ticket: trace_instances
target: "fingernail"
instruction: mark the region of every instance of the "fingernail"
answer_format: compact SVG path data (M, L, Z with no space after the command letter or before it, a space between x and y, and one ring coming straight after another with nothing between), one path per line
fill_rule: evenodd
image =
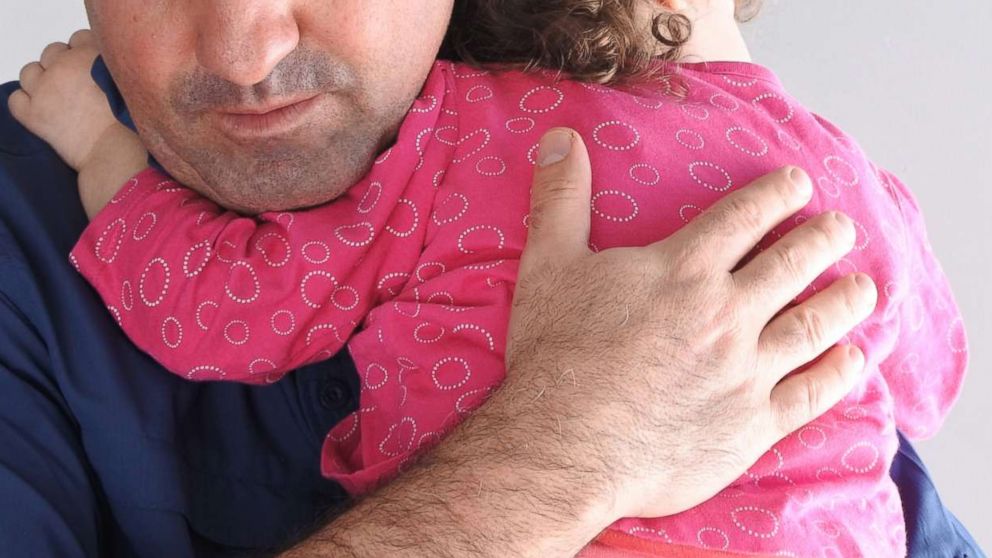
M857 233L853 221L846 214L836 211L833 213L833 217L841 226L843 230L843 238L851 242L852 242L856 239Z
M855 280L860 289L864 291L870 291L874 289L873 283L867 275L861 273L855 274Z
M862 351L856 346L852 345L848 347L848 353L850 358L854 361L859 363L863 361L864 356Z
M545 167L560 162L567 158L571 150L573 138L571 133L561 130L554 130L544 135L540 142L538 158L538 163L540 167Z
M809 193L812 189L812 185L807 174L799 167L793 167L790 172L790 177L797 192L803 194Z

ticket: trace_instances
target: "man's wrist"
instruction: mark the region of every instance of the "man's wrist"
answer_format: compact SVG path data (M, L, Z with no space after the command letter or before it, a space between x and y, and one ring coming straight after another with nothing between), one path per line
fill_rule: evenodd
M542 557L573 556L616 519L608 482L601 470L588 466L588 456L577 447L568 447L555 421L547 421L540 410L521 408L519 399L508 392L499 393L462 428L453 433L449 441L428 457L426 464L452 471L470 498L448 504L467 527L477 527L493 551L480 555L507 556L538 556Z
M352 557L378 556L499 557L509 556L572 557L617 518L607 483L601 472L585 466L587 456L574 456L575 448L564 448L553 426L542 418L543 412L528 413L512 390L498 392L435 449L423 456L403 476L363 500L284 557L321 556Z

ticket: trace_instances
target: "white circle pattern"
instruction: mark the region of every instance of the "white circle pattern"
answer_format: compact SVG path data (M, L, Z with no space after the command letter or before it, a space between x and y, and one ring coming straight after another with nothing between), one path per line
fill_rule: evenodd
M660 182L661 176L660 172L654 167L645 163L640 163L630 166L629 173L630 178L641 185L650 186L655 186ZM652 175L650 178L645 178L639 174L643 169Z
M292 334L296 327L296 322L295 315L289 310L278 310L271 316L270 321L271 328L274 333L281 336L287 336ZM289 326L282 328L277 327L277 322L280 316L288 316Z
M523 95L519 103L519 107L521 111L533 114L544 114L552 111L558 108L563 102L565 98L565 94L558 88L549 86L540 86L532 89ZM530 99L534 96L544 92L551 92L557 99L546 106L532 107L528 106Z
M469 380L471 376L471 369L468 361L462 358L449 356L438 361L434 366L431 373L432 379L436 388L442 391L449 391L463 387ZM438 376L441 368L450 363L458 363L463 369L464 374L462 378L453 383L442 383Z
M127 228L124 219L118 218L106 227L96 242L94 249L95 257L102 262L110 264L114 262L119 252ZM109 255L104 255L104 251L103 247L109 235L116 232L114 246Z
M164 259L159 257L150 261L142 272L139 281L139 297L146 306L151 307L156 307L164 301L168 293L171 279L170 273L168 265ZM160 267L164 275L163 284L160 292L156 298L151 299L146 295L145 288L145 282L149 275L151 268L156 265Z
M132 239L136 241L144 240L152 232L158 221L158 215L152 212L146 212L141 217L136 224L132 233ZM146 220L151 221L146 224Z
M163 321L161 328L161 335L164 345L171 349L176 349L181 345L183 338L183 330L181 324L177 318L173 316L170 316ZM175 329L175 335L170 338L168 330L170 325Z
M223 331L224 338L232 345L241 346L248 342L250 335L249 326L247 322L243 320L233 320L226 325ZM243 329L242 335L240 338L236 338L231 332L235 327L239 327Z
M316 265L320 265L326 263L330 258L330 249L326 242L315 240L305 243L301 248L301 256L309 263ZM311 253L313 248L318 248L323 251L320 257L316 257Z
M225 292L230 299L235 302L241 304L249 304L257 301L261 294L261 285L257 274L255 270L249 263L240 261L232 264L229 275L228 280L225 284ZM236 270L241 268L247 269L251 278L253 287L253 293L247 297L242 297L234 293L231 287L231 279L234 275Z
M630 194L617 190L606 190L596 193L592 198L592 210L597 216L616 223L626 223L634 220L637 216L640 210L636 201ZM628 202L631 205L630 214L622 216L610 215L606 213L598 207L597 202L606 196L613 196L621 198Z
M292 249L288 240L282 235L275 233L268 233L259 237L254 244L255 249L261 254L263 259L269 267L277 268L285 266L291 260ZM282 244L285 249L283 260L274 261L269 258L269 253L264 247L264 241L271 238L278 240Z
M598 125L593 129L592 136L595 142L602 147L612 151L627 151L634 148L640 142L641 136L639 131L629 124L616 120L611 120ZM603 131L612 128L618 128L625 129L632 134L632 139L625 143L607 143L602 137Z
M737 126L733 126L726 131L726 140L739 150L749 155L756 157L764 157L769 151L769 147L762 138L753 132L744 128ZM749 137L751 141L760 144L760 148L756 149L743 145L734 138L740 136L744 136Z
M702 150L705 146L705 139L697 132L685 128L678 130L675 137L677 142L684 147L691 150Z
M727 191L733 187L733 181L729 173L723 168L716 164L704 161L695 161L689 165L689 171L692 178L699 184L709 189L720 192ZM727 182L722 185L717 185L705 181L696 174L696 169L700 167L712 169L723 175Z

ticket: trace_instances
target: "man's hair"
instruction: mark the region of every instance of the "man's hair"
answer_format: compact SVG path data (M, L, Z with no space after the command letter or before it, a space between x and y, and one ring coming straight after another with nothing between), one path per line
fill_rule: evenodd
M442 57L482 67L529 70L544 69L559 71L574 80L611 85L622 85L658 77L655 60L675 60L692 33L691 22L682 14L662 12L647 23L638 9L646 0L456 0L451 24L442 51ZM737 20L746 21L756 14L762 0L735 0Z

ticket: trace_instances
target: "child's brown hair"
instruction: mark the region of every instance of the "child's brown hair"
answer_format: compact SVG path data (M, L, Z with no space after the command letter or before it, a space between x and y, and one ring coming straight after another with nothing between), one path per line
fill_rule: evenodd
M681 13L661 12L648 23L643 16L647 0L456 0L452 20L442 52L443 57L481 66L531 70L540 68L560 71L575 80L613 85L653 78L652 59L675 60L691 34L691 21ZM742 21L750 19L756 12L762 0L736 0L736 17Z

